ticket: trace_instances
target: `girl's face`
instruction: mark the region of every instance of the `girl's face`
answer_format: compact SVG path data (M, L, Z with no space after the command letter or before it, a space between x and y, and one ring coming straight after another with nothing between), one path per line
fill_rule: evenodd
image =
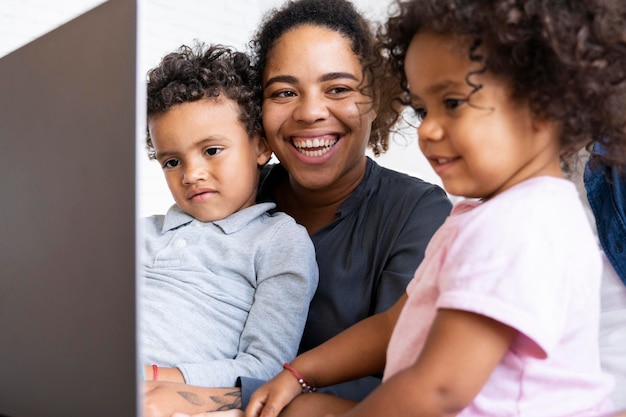
M370 99L359 92L363 75L361 65L351 48L349 40L333 30L311 25L305 25L290 30L277 39L268 57L263 77L264 96L263 107L263 124L270 146L297 184L305 188L318 190L344 182L348 184L360 180L365 168L365 152L375 114Z
M266 142L257 136L250 137L239 119L239 109L234 101L226 99L202 99L197 101L175 105L164 113L149 119L148 126L156 153L156 157L162 167L169 188L178 206L184 211L199 220L205 222L220 220L235 212L254 204L259 176L258 166L266 163L271 154Z
M411 105L422 119L418 132L420 148L442 180L445 188L452 195L487 199L528 178L545 175L562 177L560 169L558 131L555 124L547 121L541 122L534 118L526 101L512 101L508 82L488 73L471 75L469 79L474 84L479 84L483 87L471 96L471 105L466 101L473 88L467 82L467 74L480 68L480 64L471 62L468 57L468 47L456 37L428 32L419 32L414 37L407 51L405 69L411 95Z

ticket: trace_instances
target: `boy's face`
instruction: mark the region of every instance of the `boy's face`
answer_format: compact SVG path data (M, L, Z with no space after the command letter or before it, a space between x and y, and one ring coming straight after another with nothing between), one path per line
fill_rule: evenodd
M259 175L258 166L267 162L271 153L265 141L258 137L250 138L238 117L239 111L237 104L231 100L221 98L217 99L205 99L176 105L164 113L148 120L148 126L156 153L156 157L161 165L169 188L177 204L182 210L203 222L208 222L223 219L231 214L254 204Z

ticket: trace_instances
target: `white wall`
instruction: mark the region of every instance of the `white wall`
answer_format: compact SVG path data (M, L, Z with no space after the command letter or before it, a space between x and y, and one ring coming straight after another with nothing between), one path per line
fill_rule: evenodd
M162 56L183 44L192 44L196 39L212 43L221 43L243 48L253 33L264 12L281 4L282 0L139 0L139 25L140 29L138 66L141 74L157 64ZM0 57L105 1L99 0L3 0L0 10ZM149 161L143 151L144 136L139 135L137 168L138 190L138 215L143 216L156 213L164 213L173 201L168 191L160 168L155 161ZM410 129L402 136L395 135L389 152L376 160L382 165L418 176L429 182L441 183L417 148L415 133ZM354 0L355 4L372 20L384 20L388 0Z

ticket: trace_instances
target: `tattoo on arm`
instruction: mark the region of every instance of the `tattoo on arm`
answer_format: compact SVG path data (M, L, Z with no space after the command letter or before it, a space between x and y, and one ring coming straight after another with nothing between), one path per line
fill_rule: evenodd
M242 403L241 392L238 388L232 391L226 392L220 396L210 396L208 400L204 401L200 396L194 393L186 391L178 391L177 393L189 403L196 406L203 406L205 405L211 408L205 411L223 411L242 408Z
M178 394L190 403L194 405L199 406L204 405L204 403L200 397L194 393L185 391L178 391Z
M211 400L215 403L220 404L216 411L223 411L235 409L242 409L242 405L241 390L234 390L224 394L223 396L211 396Z

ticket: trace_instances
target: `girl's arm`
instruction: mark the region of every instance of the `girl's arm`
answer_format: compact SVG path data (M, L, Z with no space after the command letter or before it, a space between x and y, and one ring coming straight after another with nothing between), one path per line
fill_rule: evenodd
M394 326L407 298L405 293L388 311L374 315L356 324L319 346L300 355L293 361L292 366L305 377L308 383L317 386L326 386L335 384L379 372L384 369L386 349ZM257 390L252 396L249 405L246 410L246 417L274 417L295 397L302 392L302 388L293 375L284 369L278 376Z
M490 318L473 313L456 310L443 309L438 312L423 350L415 364L393 376L353 409L340 417L361 417L398 415L427 417L434 416L454 416L473 401L507 351L513 339L518 334L516 330Z

